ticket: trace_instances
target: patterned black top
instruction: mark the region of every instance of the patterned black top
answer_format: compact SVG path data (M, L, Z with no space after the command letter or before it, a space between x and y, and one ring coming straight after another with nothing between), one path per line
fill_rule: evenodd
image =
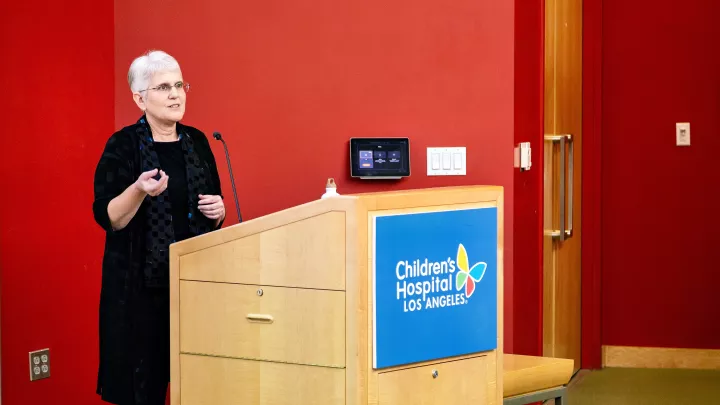
M109 202L137 180L144 168L141 134L149 129L143 120L114 133L107 142L95 171L93 212L95 220L107 232L103 260L99 315L100 362L98 374L97 393L106 401L117 404L145 405L163 401L169 378L169 304L168 284L148 287L143 270L147 259L146 243L148 231L147 218L150 202L147 197L129 224L121 230L116 231L111 228L107 210ZM183 185L181 161L172 149L174 145L163 145L158 148L160 164L172 180L168 187L173 217L172 226L178 230L176 236L189 237L195 236L189 230L187 216L195 215L194 219L205 229L213 229L213 221L204 217L195 204L187 205L187 179ZM177 133L190 137L204 178L201 194L222 195L216 162L206 137L200 130L177 123ZM184 208L185 216L175 214Z
M186 167L182 148L179 141L173 142L156 142L155 147L160 161L161 169L169 176L168 187L169 195L173 220L173 224L176 241L181 241L187 238L189 233L188 212L188 206L186 201L186 197L188 192L187 182Z

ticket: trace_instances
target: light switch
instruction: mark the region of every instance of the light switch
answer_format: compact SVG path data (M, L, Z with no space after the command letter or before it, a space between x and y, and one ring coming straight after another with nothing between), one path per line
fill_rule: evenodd
M432 161L431 166L433 170L439 170L440 168L440 154L438 153L432 153Z
M452 168L451 165L451 156L449 152L444 152L442 162L443 170L449 170Z
M429 147L427 150L427 176L447 176L466 175L466 147Z

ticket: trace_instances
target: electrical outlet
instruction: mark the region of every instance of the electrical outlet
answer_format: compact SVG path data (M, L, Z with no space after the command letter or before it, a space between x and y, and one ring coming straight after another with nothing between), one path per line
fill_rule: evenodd
M37 351L29 352L30 381L34 381L50 377L50 356L49 349L43 349Z

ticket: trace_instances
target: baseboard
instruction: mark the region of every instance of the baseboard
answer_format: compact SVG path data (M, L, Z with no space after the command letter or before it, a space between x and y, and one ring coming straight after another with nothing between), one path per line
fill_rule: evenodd
M634 368L665 368L688 369L720 369L720 350L702 349L653 348L649 347L602 346L602 355L603 367Z

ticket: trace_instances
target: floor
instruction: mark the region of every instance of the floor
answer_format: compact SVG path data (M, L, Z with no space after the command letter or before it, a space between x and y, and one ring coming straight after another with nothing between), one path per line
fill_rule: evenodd
M623 405L663 405L670 404L693 405L720 404L720 370L640 369L609 368L595 371L580 371L569 385L567 401L569 405L598 405L602 404Z

